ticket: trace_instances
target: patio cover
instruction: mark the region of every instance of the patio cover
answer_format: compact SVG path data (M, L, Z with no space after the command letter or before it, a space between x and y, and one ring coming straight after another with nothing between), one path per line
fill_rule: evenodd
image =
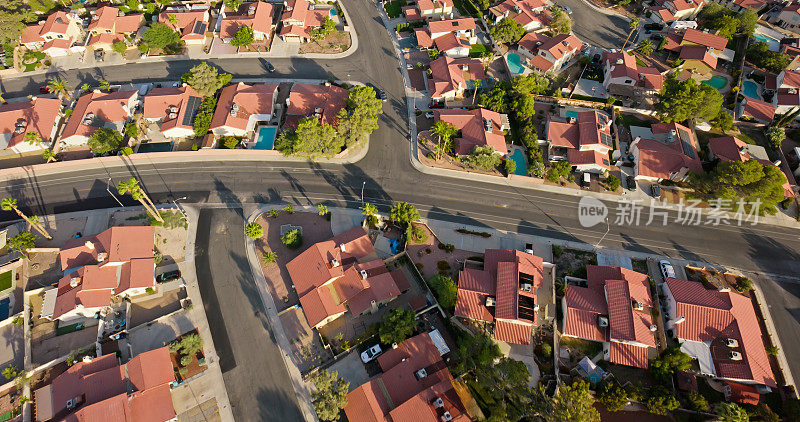
M697 359L698 361L701 373L705 374L716 375L716 374L709 345L703 342L691 341L684 341L681 345L680 350Z

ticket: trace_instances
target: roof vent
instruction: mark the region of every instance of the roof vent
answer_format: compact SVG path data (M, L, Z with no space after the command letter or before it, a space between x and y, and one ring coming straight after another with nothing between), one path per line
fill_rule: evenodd
M674 322L675 325L678 325L686 321L684 316L679 316Z
M24 126L16 126L14 130L14 133L20 134L26 131Z
M444 405L444 403L442 399L438 397L437 396L433 402L433 406L436 408L442 408Z
M232 117L236 117L237 115L237 110L232 108L230 112L230 114Z
M338 260L334 258L332 258L330 263L332 268L339 267L340 264Z
M23 128L27 126L27 120L24 118L20 118L15 124L16 127L23 127Z
M232 110L234 110L238 111L239 109L239 108L238 104L234 103L233 103L231 107Z
M521 290L528 292L531 292L532 290L532 284L528 283L523 283L525 284L522 284Z
M248 9L248 15L253 15L255 11L255 5L250 5L250 7Z
M174 105L170 105L172 106L169 106L169 112L173 113L177 113L179 109L178 108L178 107Z
M735 348L738 347L738 340L731 338L727 338L725 342L726 346L731 348Z
M170 119L174 119L177 118L178 114L173 112L172 112L168 114L168 118Z
M469 71L469 65L465 64L463 65L462 66L462 70L465 71Z
M797 89L795 88L789 88L788 90L788 94L793 94L791 95L797 94Z
M364 270L360 270L360 274L362 278L363 279L367 279L368 277L368 275L366 271Z
M94 250L95 248L94 243L90 241L86 241L84 244L85 247L91 250Z
M742 359L742 354L736 351L730 351L729 356L730 359L736 361L741 361Z
M573 124L577 122L577 119L574 117L568 117L567 119L568 123L569 123Z
M398 348L398 344L396 343L392 343L392 346L391 344L392 349L396 349Z
M657 331L657 326L653 324L652 326L651 324L649 328L651 332L653 332Z
M104 252L100 252L97 256L97 260L98 262L102 262L106 260L108 257L108 253Z
M608 327L609 324L608 317L604 316L598 316L598 326L603 327Z
M71 410L75 408L77 406L78 402L78 397L75 397L68 400L67 399L66 405L66 409Z
M79 283L80 285L81 278L79 277L72 277L70 280L70 287L77 287Z
M315 107L314 111L316 115L317 114L322 113L323 109L319 107Z
M424 378L427 377L427 371L424 369L426 368L422 368L415 372L416 379L420 380Z
M569 41L564 41L562 42L564 46L569 47L570 45Z
M486 132L491 133L493 132L493 126L492 121L488 119L484 119L484 124L485 130Z
M635 310L642 311L643 309L643 305L641 302L635 301L633 303L633 309Z
M445 411L443 415L441 416L441 420L444 422L448 422L452 420L452 416L449 411Z
M488 307L493 307L496 305L496 301L494 297L488 296L486 297L485 306Z
M622 58L618 58L616 61L617 66L618 65L622 65L623 64L623 60Z
M722 293L730 292L731 291L730 287L726 286L721 286L723 287L718 288L718 291Z
M342 252L346 252L346 244L344 243L340 243L339 246L340 251Z

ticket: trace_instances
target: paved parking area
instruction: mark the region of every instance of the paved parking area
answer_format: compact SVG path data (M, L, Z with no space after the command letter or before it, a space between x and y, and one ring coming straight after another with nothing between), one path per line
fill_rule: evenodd
M24 365L24 332L22 325L14 325L9 323L0 328L0 369L3 369L10 365L14 365L19 369L23 369ZM0 374L0 385L10 381Z
M135 355L158 348L175 339L180 335L195 329L197 325L194 321L195 316L191 313L201 310L194 309L174 314L151 323L145 324L133 329L129 333L129 342L132 348L132 355Z
M370 378L364 365L361 361L357 350L353 349L348 355L327 368L328 371L337 371L339 376L343 379L349 382L349 391L352 391L356 388L369 380Z

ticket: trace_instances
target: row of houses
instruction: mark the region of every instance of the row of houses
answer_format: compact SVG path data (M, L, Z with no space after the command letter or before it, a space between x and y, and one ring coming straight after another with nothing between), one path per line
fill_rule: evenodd
M70 116L65 118L65 111L60 100L51 98L36 98L26 101L0 105L0 146L19 152L48 148L57 139L62 148L85 146L90 136L99 128L109 128L122 132L126 123L132 121L140 110L142 119L157 124L160 132L165 138L189 138L194 136L193 122L203 98L190 85L154 88L141 95L141 90L122 90L111 92L93 91L80 96L72 107ZM324 123L333 123L336 115L345 105L349 93L346 89L330 84L293 84L285 101L278 105L278 85L238 83L223 87L209 129L214 136L248 136L258 124L275 125L275 109L280 109L285 117L284 127L295 128L300 118L314 115ZM32 143L26 140L26 134L31 132L41 136L41 142ZM59 123L64 120L63 129L59 132Z

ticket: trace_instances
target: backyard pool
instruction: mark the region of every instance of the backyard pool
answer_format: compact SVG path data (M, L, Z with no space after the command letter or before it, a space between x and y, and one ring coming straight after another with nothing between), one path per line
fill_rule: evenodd
M335 8L331 8L329 11L329 15L331 16L335 16L339 13L338 12Z
M252 149L268 150L272 150L274 146L274 142L277 132L277 127L273 126L261 126L258 130L256 136L256 142Z
M521 58L519 54L513 53L509 53L506 58L507 64L508 62L509 69L512 75L518 75L524 73L524 68L521 63Z
M780 47L780 41L760 33L756 33L752 36L759 41L766 43L771 51L775 51L775 52L779 51Z
M570 118L578 119L579 115L578 111L574 110L569 110L564 112L565 117L569 119Z
M527 176L527 168L525 160L524 154L521 149L515 148L513 153L507 158L514 161L516 165L515 169L514 174L518 175Z
M172 150L173 144L172 142L156 142L152 143L145 143L140 145L137 152L139 153L160 152L167 152Z
M727 85L727 80L726 78L722 76L716 75L717 76L713 76L711 79L701 82L703 83L713 87L714 88L718 90L722 89L723 88Z
M758 85L752 81L746 80L742 82L743 90L743 94L750 98L756 99L760 99L760 96L758 94Z

